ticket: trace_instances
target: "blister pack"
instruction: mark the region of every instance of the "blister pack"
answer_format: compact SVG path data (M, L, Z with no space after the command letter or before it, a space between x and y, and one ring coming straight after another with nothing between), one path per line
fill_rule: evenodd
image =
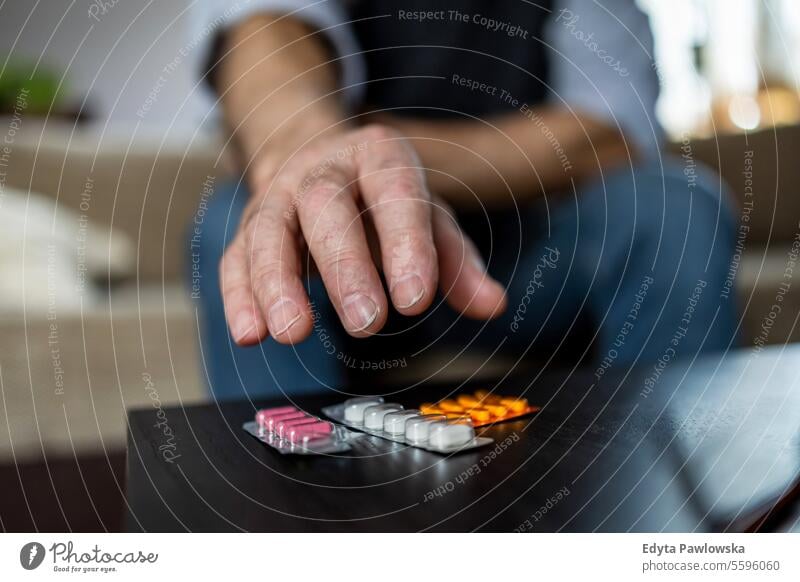
M447 454L477 448L494 442L492 438L476 436L473 424L470 418L448 419L444 414L424 414L419 410L405 410L401 404L386 403L382 397L360 397L350 399L340 404L323 408L322 412L331 419L346 426L381 438L438 453Z
M525 398L510 396L505 396L494 394L486 390L478 390L470 394L459 394L454 397L442 400L435 403L423 403L419 405L419 410L424 414L441 414L452 420L469 418L475 428L513 419L539 411L539 407L530 405Z
M302 454L307 455L334 454L351 450L350 441L357 437L357 433L310 415L293 406L282 406L258 410L254 421L243 423L243 429L259 440L283 454Z

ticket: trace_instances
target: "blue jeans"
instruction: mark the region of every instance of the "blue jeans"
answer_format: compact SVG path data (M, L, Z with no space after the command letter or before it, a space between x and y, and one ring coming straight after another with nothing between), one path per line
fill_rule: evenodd
M201 353L210 388L216 399L269 397L318 392L341 385L349 368L386 369L413 364L414 356L442 343L455 350L481 349L546 360L560 351L576 349L563 339L580 327L588 333L587 354L575 354L585 362L590 361L598 380L611 368L621 369L636 364L650 367L660 361L730 348L735 339L737 316L728 275L734 240L733 216L716 175L693 166L691 172L675 159L619 170L580 187L578 192L540 199L518 210L463 216L463 226L480 247L492 275L507 286L508 311L490 323L465 320L438 300L425 316L396 319L382 337L347 341L319 279L307 279L306 285L317 316L312 336L297 346L282 346L269 339L256 347L241 348L234 344L226 327L218 276L218 263L229 240L233 237L248 194L236 183L221 186L214 193L193 246L195 271L199 271L199 293L195 293L201 316ZM390 341L407 347L408 354L385 359L360 357L358 348Z

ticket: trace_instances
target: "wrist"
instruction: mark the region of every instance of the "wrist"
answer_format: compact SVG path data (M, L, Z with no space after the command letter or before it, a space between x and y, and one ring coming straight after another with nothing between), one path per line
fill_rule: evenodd
M260 132L263 137L247 146L247 180L253 192L264 192L274 178L286 162L300 151L328 138L345 132L351 129L351 124L344 120L338 108L329 104L308 107L291 116L289 120L276 127L270 123L271 130ZM257 129L251 125L252 131Z

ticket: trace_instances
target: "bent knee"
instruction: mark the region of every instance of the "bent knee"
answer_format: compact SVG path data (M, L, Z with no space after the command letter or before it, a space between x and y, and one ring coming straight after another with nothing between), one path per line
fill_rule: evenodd
M635 230L638 238L655 236L672 238L689 231L696 244L706 234L709 238L731 239L735 227L732 198L725 184L717 174L699 163L688 162L675 158L664 158L659 161L618 171L610 175L606 183L600 185L604 197L608 216L616 222L617 227L625 229L625 225Z
M704 225L718 222L722 228L733 228L732 197L720 176L702 164L675 158L665 158L660 165L651 164L642 168L637 182L644 195L656 199L663 198L662 207L668 218L674 217L699 222ZM650 214L659 214L655 206Z

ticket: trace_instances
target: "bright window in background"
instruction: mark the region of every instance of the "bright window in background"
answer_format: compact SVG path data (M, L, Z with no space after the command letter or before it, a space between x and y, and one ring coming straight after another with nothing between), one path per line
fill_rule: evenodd
M674 138L686 133L696 135L750 131L766 127L800 122L800 100L798 96L800 73L800 0L639 0L640 5L650 16L655 38L657 59L662 92L657 111L662 124Z

